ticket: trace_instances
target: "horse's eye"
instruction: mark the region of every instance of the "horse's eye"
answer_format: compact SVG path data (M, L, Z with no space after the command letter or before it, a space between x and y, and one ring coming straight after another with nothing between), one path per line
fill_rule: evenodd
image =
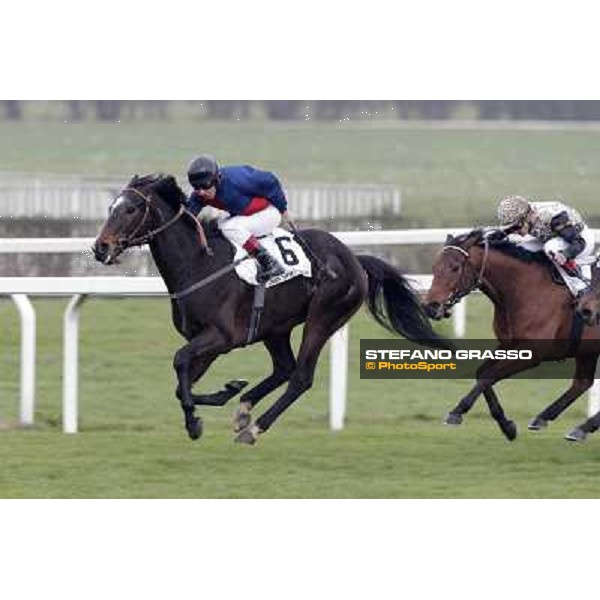
M127 214L132 214L136 211L135 207L131 206L127 208L126 211Z
M454 266L452 269L452 272L456 273L457 272L460 270L458 266Z

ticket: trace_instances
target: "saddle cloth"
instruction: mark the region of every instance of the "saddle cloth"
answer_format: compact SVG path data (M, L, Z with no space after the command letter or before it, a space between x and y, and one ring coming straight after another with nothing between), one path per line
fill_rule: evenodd
M581 261L575 260L576 264L579 266L583 276L588 282L583 281L578 277L573 277L567 274L561 267L557 266L556 267L566 285L573 295L573 296L577 297L579 293L587 288L591 279L591 273L592 265L595 261L595 257L587 257Z
M581 258L576 258L575 262L579 267L583 276L587 281L583 281L579 278L570 276L560 267L552 263L556 270L560 275L565 284L572 294L577 297L579 293L587 288L591 279L592 266L599 260L597 256L592 255ZM532 251L540 251L539 242L534 238L530 236L525 236L516 244Z
M261 243L269 253L277 259L286 272L282 276L272 278L267 282L266 287L272 287L296 277L301 276L312 278L312 266L302 247L296 241L292 233L281 228L276 228L271 235L259 237ZM256 286L257 264L255 259L250 259L240 262L236 267L236 272L239 278L251 285ZM236 251L234 261L249 255L246 251L232 242Z

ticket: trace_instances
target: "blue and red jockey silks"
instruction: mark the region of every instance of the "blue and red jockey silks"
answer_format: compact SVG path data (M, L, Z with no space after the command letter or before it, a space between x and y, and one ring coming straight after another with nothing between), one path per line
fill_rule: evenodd
M192 192L188 200L188 208L196 215L204 206L209 205L228 212L233 216L254 214L273 204L281 213L287 211L287 201L279 180L272 172L262 171L247 165L242 166L227 166L219 169L220 177L216 187L216 195L215 200L209 201L200 197L196 191Z

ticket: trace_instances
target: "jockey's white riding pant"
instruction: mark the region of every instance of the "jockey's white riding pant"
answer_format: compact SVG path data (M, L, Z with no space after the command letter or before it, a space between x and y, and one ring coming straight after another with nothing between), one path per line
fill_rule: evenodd
M550 259L557 252L562 252L570 245L567 241L559 237L553 238L544 243L528 235L526 240L519 244L532 251L536 251L543 250ZM586 227L579 233L585 242L584 249L575 257L575 261L589 256L593 253L594 247L594 236L592 231Z
M569 247L569 243L565 240L559 237L548 240L544 245L543 248L546 255L550 257L557 252L562 252ZM584 239L585 243L584 249L576 256L574 258L575 260L589 256L593 253L594 247L594 236L591 230L586 227L581 231L580 235Z
M223 217L218 220L218 225L223 234L230 240L239 246L243 246L252 235L258 236L270 234L281 222L281 214L278 209L273 206L270 206L252 215L244 216Z

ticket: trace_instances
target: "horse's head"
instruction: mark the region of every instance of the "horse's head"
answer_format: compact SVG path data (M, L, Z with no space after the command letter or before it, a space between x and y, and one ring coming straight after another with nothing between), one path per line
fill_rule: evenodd
M108 218L102 227L92 249L97 260L107 265L114 264L121 253L130 246L138 246L149 242L156 234L169 226L184 212L185 195L172 176L148 175L143 177L134 176L128 184L110 205Z
M600 325L600 269L595 265L592 270L592 279L590 287L578 300L576 306L576 311L583 320L586 325L591 326L595 326Z
M479 282L480 274L470 261L469 249L483 240L483 232L480 228L458 237L448 236L443 248L437 257L432 267L433 279L431 287L424 301L426 314L432 319L439 320L450 316L450 310L460 299L472 291Z

